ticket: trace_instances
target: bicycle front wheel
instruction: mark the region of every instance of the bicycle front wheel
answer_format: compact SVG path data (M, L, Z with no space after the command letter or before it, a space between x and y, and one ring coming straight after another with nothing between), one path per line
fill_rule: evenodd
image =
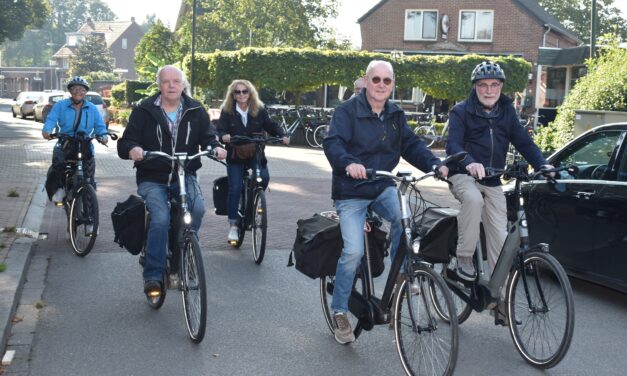
M303 132L305 133L305 137L306 141L310 147L314 147L314 148L318 147L318 146L315 141L314 135L315 129L311 126L304 125L303 128Z
M265 194L262 189L258 189L255 193L254 203L252 217L252 232L253 248L252 246L253 257L256 264L261 264L265 255L267 228L267 210Z
M521 356L529 363L540 368L550 368L556 365L563 359L570 345L574 328L574 305L571 285L562 267L556 259L549 254L540 252L531 252L524 256L524 269L515 268L511 274L507 289L508 297L508 302L507 306L510 332L516 347Z
M419 136L422 141L429 147L431 147L435 142L436 138L437 138L434 130L433 127L429 126L421 126L414 129L415 134Z
M324 125L320 125L315 129L314 134L314 140L315 142L317 147L321 148L324 139L327 135L329 130L329 125L327 124L322 124Z
M397 286L397 295L394 306L394 325L397 350L404 370L407 375L451 375L455 368L458 350L458 324L450 291L441 276L429 267L423 266L413 271L409 279L405 278L401 284ZM435 291L440 296L442 307L446 309L446 316L453 319L444 320L437 313L433 303L433 295Z
M186 323L189 336L194 343L200 343L204 338L206 326L207 308L207 302L205 274L199 242L195 233L191 233L189 237L187 238L181 251L181 261L180 265L183 303Z
M97 198L95 190L91 185L87 184L78 189L70 205L69 224L70 241L75 254L82 257L86 256L93 248L98 233L99 219L99 211Z

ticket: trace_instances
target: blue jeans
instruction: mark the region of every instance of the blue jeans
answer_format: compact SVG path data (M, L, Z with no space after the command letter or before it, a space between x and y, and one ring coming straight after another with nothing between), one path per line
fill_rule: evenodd
M400 206L396 187L387 187L375 200L365 199L349 199L336 201L335 206L340 219L340 225L344 246L337 267L331 309L335 312L348 312L348 302L357 268L361 263L364 253L364 226L367 212L369 205L380 216L391 223L391 242L390 256L393 260L399 245L402 230Z
M256 162L254 158L250 162L242 164L237 164L235 163L227 165L228 185L229 186L228 193L228 217L230 225L236 225L239 219L238 212L239 201L240 199L243 187L243 180L244 172L249 168L254 170L256 167ZM260 174L262 178L262 186L264 190L267 188L269 181L269 172L267 165L260 167Z
M168 190L175 197L179 195L179 190L178 183L174 183L169 186L164 184L146 181L139 184L138 189L138 194L145 200L147 208L150 213L150 218L143 275L145 281L153 280L158 281L163 281L166 264L166 256L168 240L168 232L170 221L170 209L168 203ZM192 226L195 231L199 230L205 211L204 199L198 183L196 177L189 175L186 178L186 188L188 196L188 206L192 216Z

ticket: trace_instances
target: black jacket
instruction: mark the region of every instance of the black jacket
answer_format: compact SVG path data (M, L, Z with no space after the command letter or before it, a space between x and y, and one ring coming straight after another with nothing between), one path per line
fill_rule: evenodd
M332 180L332 199L336 200L356 198L369 199L376 198L386 187L394 185L394 182L388 179L371 182L363 180L356 180L346 176L346 167L352 163L362 164L368 169L391 171L398 165L401 156L411 164L423 171L431 171L440 161L414 133L408 125L403 110L387 100L385 107L383 120L373 113L363 90L359 95L348 100L337 107L332 118L328 135L323 142L324 152L331 165L333 171Z
M154 103L159 94L147 98L131 111L128 124L122 136L118 141L117 145L119 158L129 159L129 151L138 145L146 151L161 151L171 155L175 152L185 152L191 155L206 149L209 145L213 148L220 146L210 128L209 116L201 104L183 93L183 113L178 128L175 148L173 148L173 138L166 119L161 108ZM173 170L172 163L161 158L135 163L137 184L148 181L166 184L171 183ZM195 159L186 165L186 170L193 174L201 167L200 159Z
M279 126L269 115L265 108L260 108L256 117L253 117L249 112L247 118L247 125L244 127L241 116L235 108L235 103L231 114L221 110L221 112L217 128L217 132L220 140L222 140L222 136L226 134L233 136L238 135L252 137L256 134L260 134L264 131L276 137L283 137L286 135ZM250 160L242 160L236 157L230 144L226 144L227 153L227 161L230 163L244 163ZM261 162L265 164L265 156Z
M449 116L449 133L446 144L447 155L451 155L464 150L468 152L467 156L459 165L459 169L452 168L450 174L461 173L466 173L465 167L472 162L482 163L484 167L504 168L510 142L536 170L548 163L526 130L521 126L510 98L502 94L498 101L499 110L493 118L483 111L477 97L476 92L472 89L468 99L454 106ZM492 179L481 183L490 186L496 186L501 184L499 179Z

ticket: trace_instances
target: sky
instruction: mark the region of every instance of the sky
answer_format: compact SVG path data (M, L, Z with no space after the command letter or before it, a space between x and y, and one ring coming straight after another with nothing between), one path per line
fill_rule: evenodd
M130 20L131 17L135 17L137 23L142 24L148 14L154 14L172 29L175 25L181 0L103 0L116 15L118 20L125 21ZM340 35L348 37L356 47L360 47L361 41L359 26L355 21L380 1L378 0L336 0L340 4L338 17L332 24L337 30ZM627 0L620 0L626 2Z
M156 14L158 18L171 28L175 26L177 16L180 5L180 0L103 0L117 16L119 20L130 20L130 17L134 16L137 22L141 24L145 19L147 14ZM338 17L332 24L336 29L340 36L348 37L356 47L360 47L361 43L360 30L356 21L381 0L336 0L340 4ZM624 18L627 18L627 0L615 0L613 4L621 10Z

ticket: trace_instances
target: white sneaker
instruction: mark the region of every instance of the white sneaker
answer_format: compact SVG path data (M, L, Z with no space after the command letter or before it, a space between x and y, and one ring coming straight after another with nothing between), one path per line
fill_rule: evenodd
M56 203L57 202L62 202L65 196L65 192L63 188L59 188L54 194L51 201Z
M229 231L227 239L229 242L234 241L238 241L239 235L238 227L236 226L231 226Z

